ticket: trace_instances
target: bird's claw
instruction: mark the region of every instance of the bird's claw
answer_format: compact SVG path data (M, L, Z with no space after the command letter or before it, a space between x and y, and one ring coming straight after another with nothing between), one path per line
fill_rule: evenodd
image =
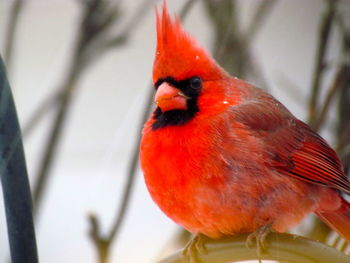
M246 246L249 248L255 245L256 245L257 249L257 254L259 262L259 263L263 262L261 260L261 256L267 248L267 244L266 239L269 233L270 233L273 231L272 226L273 225L269 224L261 227L254 232L249 235L246 242Z
M184 249L182 253L184 256L189 257L190 263L198 263L201 261L198 259L198 255L201 254L206 254L207 252L207 250L205 246L205 241L206 237L200 234L197 234L188 242Z

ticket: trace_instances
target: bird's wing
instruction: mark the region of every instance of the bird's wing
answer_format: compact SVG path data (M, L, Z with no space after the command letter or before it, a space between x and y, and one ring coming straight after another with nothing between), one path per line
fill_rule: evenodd
M317 134L307 125L301 121L297 120L283 105L268 95L262 100L256 100L248 101L240 105L233 107L234 120L239 122L251 131L251 135L255 137L261 144L264 152L264 156L269 164L281 173L312 183L326 185L345 192L350 193L350 183L344 174L342 165L334 150L330 148L326 141Z

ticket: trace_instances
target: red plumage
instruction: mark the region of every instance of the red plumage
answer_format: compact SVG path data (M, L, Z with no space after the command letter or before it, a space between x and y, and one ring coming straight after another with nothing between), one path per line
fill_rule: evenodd
M153 199L166 214L177 223L193 233L201 233L213 238L240 233L251 232L262 226L269 224L277 231L284 231L298 223L309 213L314 212L323 220L350 241L350 204L340 196L339 192L350 193L350 184L344 173L341 162L329 145L306 124L294 117L281 103L265 92L243 81L228 75L182 28L178 20L169 18L165 4L161 15L157 14L157 47L153 71L153 81L157 90L156 102L158 107L145 125L141 142L140 159L147 186Z

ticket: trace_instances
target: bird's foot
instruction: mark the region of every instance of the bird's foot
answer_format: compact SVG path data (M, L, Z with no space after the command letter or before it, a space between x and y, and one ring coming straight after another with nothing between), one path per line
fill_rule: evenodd
M249 235L246 242L246 246L249 247L256 245L257 249L257 254L259 262L260 263L262 263L261 258L262 253L266 250L267 246L266 237L267 237L269 233L273 232L272 225L273 224L268 224L259 228L254 232Z
M189 257L190 263L199 263L198 255L207 253L207 250L205 246L205 242L206 238L204 235L200 234L196 234L186 245L182 253L185 256Z

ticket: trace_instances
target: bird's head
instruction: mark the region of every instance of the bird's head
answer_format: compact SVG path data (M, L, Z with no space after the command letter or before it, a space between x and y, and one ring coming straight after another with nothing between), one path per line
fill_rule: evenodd
M157 108L153 116L156 121L153 125L154 129L170 125L181 125L192 119L200 109L199 99L204 94L209 94L209 89L214 97L217 92L210 84L218 80L227 79L228 75L193 38L184 31L178 18L171 19L167 10L165 1L160 15L156 10L157 40L157 44L153 70L153 82L156 90L155 101Z

